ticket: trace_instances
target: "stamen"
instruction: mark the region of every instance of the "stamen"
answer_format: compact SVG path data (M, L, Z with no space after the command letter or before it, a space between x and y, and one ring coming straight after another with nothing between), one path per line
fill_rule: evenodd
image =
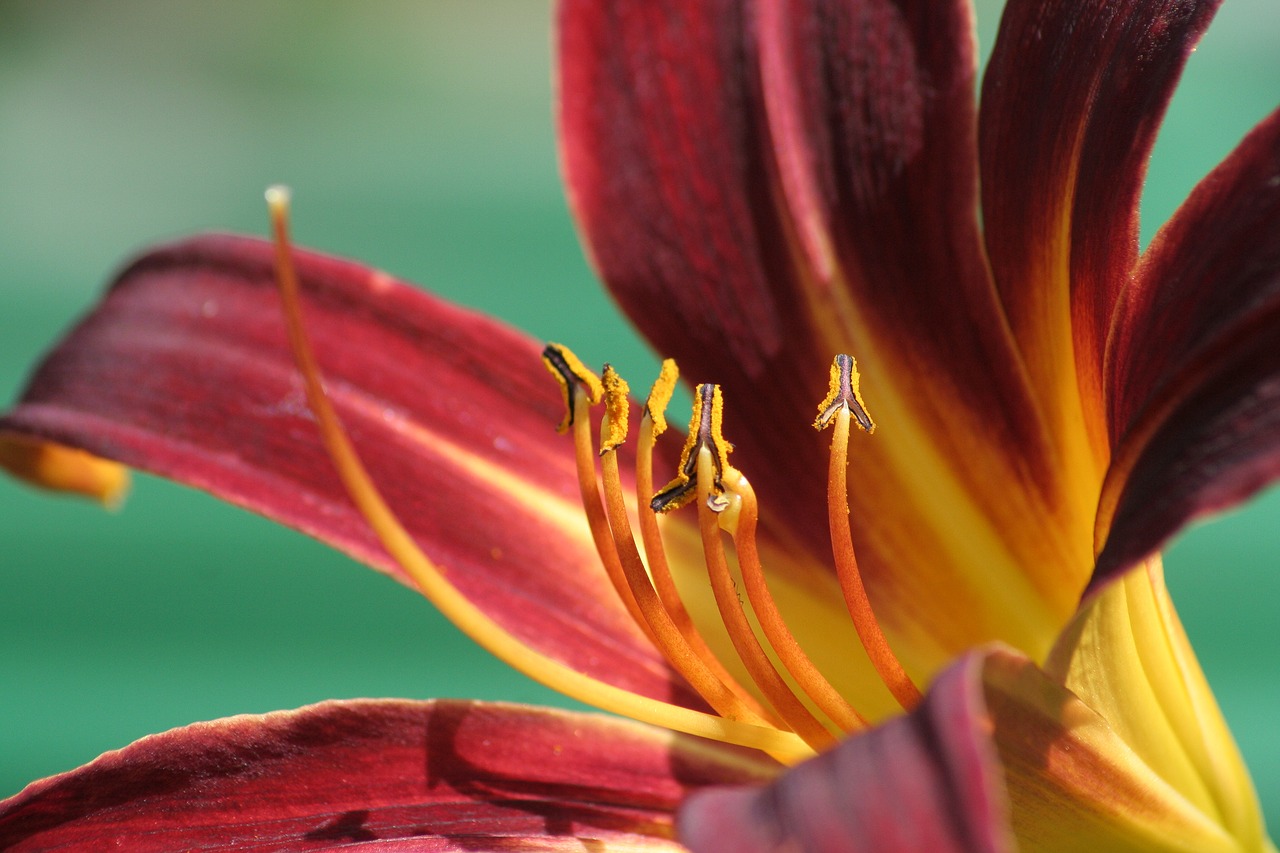
M756 530L758 522L758 502L753 488L745 476L732 468L732 476L726 475L726 488L740 498L739 517L732 531L740 567L749 600L768 641L796 682L825 714L843 731L850 732L867 728L867 722L835 689L812 662L786 624L768 587L760 560L756 540Z
M572 408L561 423L572 428L580 494L585 514L599 558L613 587L636 625L653 641L653 636L625 577L601 499L596 479L595 458L589 415L589 408L600 401L604 390L601 382L567 347L549 343L543 351L543 360L548 369L570 392L568 397L572 402Z
M715 666L711 666L692 648L663 605L648 576L636 545L626 509L615 446L604 445L601 452L602 477L608 518L628 584L651 630L659 649L673 666L709 703L721 715L758 724L781 725L781 721L763 708L758 701L740 689L734 691L727 684L733 680L721 663L712 656ZM603 377L607 409L602 433L608 434L613 418L628 418L627 384L606 364ZM653 514L645 509L642 514Z
M855 406L859 425L869 433L873 427L859 398L857 373L852 357L841 355L836 357L832 370L832 391L820 406L821 411L815 427L821 429L833 421L835 426L831 447L828 498L828 513L834 559L845 600L856 630L873 665L882 680L903 708L909 710L915 707L921 699L920 691L906 673L890 646L872 610L857 563L849 520L847 473L851 411Z
M664 609L694 653L741 701L754 708L779 725L785 725L734 677L710 648L685 607L671 572L655 511L641 511L638 515L642 540L651 578ZM652 387L640 423L640 435L636 461L636 503L642 507L649 503L653 494L653 453L657 436L666 430L665 410L673 393L678 376L675 360L667 359L663 363L660 375Z
M721 617L736 650L745 667L766 698L787 724L813 748L820 751L832 745L836 740L795 695L768 658L748 620L734 587L734 582L725 557L718 514L708 503L713 487L723 469L718 468L716 458L719 454L710 447L700 446L696 452L694 486L696 490L699 522L710 583Z
M274 186L266 192L276 245L276 270L290 346L303 379L308 403L319 427L323 442L350 496L382 544L439 610L470 638L516 670L569 697L610 712L669 729L762 750L784 763L795 764L814 754L795 734L727 719L645 697L584 675L553 659L539 653L518 640L467 599L446 579L443 572L418 546L383 499L353 447L324 391L321 375L303 325L298 282L292 261L288 227L288 190Z
M724 493L720 477L727 464L727 454L733 447L720 435L723 412L723 400L719 386L704 384L698 386L689 432L681 456L676 477L652 498L650 505L654 511L665 513L687 505L696 494L695 481L699 448L708 448L713 454L715 481L707 484L715 496Z

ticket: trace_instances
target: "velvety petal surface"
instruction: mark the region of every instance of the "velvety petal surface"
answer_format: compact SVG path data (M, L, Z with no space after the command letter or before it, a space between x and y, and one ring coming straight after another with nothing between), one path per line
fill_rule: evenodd
M1109 585L1085 605L1059 641L1043 671L1016 655L993 654L986 671L987 701L994 719L996 742L1007 773L1014 827L1021 841L1036 850L1195 851L1270 850L1251 782L1170 602L1159 562L1148 562Z
M830 751L791 770L765 788L711 789L694 795L679 813L679 838L696 853L731 850L749 853L789 850L819 850L837 853L912 851L1002 851L1015 849L1008 831L1006 796L990 736L990 724L980 684L984 656L976 654L963 658L940 676L916 711L851 738Z
M306 850L382 848L400 850L678 850L670 840L673 810L688 791L710 784L759 782L774 772L774 765L750 753L610 718L526 707L458 701L358 700L326 703L292 711L224 719L152 735L76 770L36 782L0 805L0 848L7 850Z
M1108 456L1102 380L1103 351L1114 307L1138 257L1138 199L1155 134L1186 59L1219 4L1219 0L1013 0L1006 5L997 41L984 79L980 131L983 218L990 263L1011 324L1061 456L1060 470L1076 477L1069 487L1095 496Z
M520 639L588 674L642 694L700 706L633 625L602 572L580 507L569 440L554 433L563 405L533 341L481 315L449 305L361 265L300 251L295 254L305 302L305 319L334 404L390 506L458 588ZM49 440L184 482L300 529L404 581L346 495L323 448L285 339L269 244L249 238L210 236L158 248L129 265L92 313L46 357L19 403L0 422L0 442Z
M973 44L969 5L959 2L593 2L565 0L560 5L560 125L569 194L592 259L621 305L661 353L677 357L685 376L725 388L725 436L738 447L733 460L759 489L765 522L792 551L826 563L826 441L807 428L837 351L859 359L863 394L879 427L874 436L855 440L852 509L859 554L873 601L911 669L929 674L961 649L994 637L1043 653L1073 608L1091 566L1088 537L1092 506L1067 507L1048 466L1050 452L984 261L978 226Z
M1111 419L1117 451L1106 485L1099 522L1099 582L1152 552L1189 520L1233 505L1280 476L1280 251L1280 112L1275 112L1249 134L1226 161L1205 178L1149 247L1118 315L1109 356Z

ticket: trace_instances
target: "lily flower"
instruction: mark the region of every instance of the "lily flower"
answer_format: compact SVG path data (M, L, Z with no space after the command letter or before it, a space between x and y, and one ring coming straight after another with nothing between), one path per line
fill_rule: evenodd
M559 6L559 120L568 193L592 260L621 307L669 362L641 407L611 367L598 377L562 345L542 345L490 318L444 303L371 268L291 247L284 193L271 191L274 242L214 234L155 248L128 264L96 308L50 352L0 426L0 462L20 478L112 502L122 495L125 465L174 478L304 531L423 592L465 631L512 666L571 696L635 720L482 703L355 701L207 723L152 736L0 802L0 848L267 846L273 850L381 842L407 849L691 848L695 850L1272 850L1248 775L1168 598L1158 549L1188 521L1242 501L1280 475L1280 115L1266 117L1198 187L1145 251L1138 253L1138 199L1153 138L1185 60L1218 5L1204 0L1011 0L977 101L972 11L964 0L768 0L711 2L562 0ZM663 434L677 366L699 383L683 447Z

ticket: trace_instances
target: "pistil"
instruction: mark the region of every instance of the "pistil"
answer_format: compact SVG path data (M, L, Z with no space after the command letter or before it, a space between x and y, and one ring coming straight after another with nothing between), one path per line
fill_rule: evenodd
M837 355L832 366L828 396L819 406L819 414L814 426L820 430L834 423L829 469L828 514L834 560L845 601L856 630L874 668L891 693L903 708L909 710L915 707L921 699L921 692L907 674L890 646L872 609L856 559L849 519L847 482L848 450L851 420L855 418L860 427L870 434L875 427L866 411L859 392L856 363L849 355Z
M384 547L425 595L455 625L478 644L516 670L569 697L613 713L677 731L759 749L786 763L795 763L813 754L813 750L792 733L724 718L649 698L595 679L537 651L517 639L466 598L446 579L444 571L421 550L386 502L362 463L324 390L321 374L303 324L298 278L293 265L288 229L288 190L273 186L267 193L276 248L276 277L281 295L290 348L303 379L307 401L319 428L321 439L350 497Z

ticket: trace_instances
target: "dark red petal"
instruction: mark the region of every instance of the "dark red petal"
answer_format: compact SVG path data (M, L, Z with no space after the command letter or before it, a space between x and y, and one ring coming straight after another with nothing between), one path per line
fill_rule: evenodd
M700 706L632 623L602 572L582 516L569 439L554 432L563 412L555 382L544 372L537 343L488 318L450 305L357 264L300 251L296 258L304 292L305 316L334 404L392 509L461 591L525 642L577 669L638 693ZM0 434L52 440L195 486L315 536L404 581L350 502L321 444L285 339L269 244L245 237L201 237L155 250L129 266L96 309L47 357L19 404L0 422Z
M1042 653L1072 609L1092 564L1084 533L1072 551L1047 445L985 264L977 219L975 64L969 5L959 0L844 2L765 0L756 3L562 0L560 14L560 124L570 197L595 264L629 315L662 353L677 357L684 376L724 386L726 435L737 447L734 460L760 491L764 526L787 533L788 548L829 563L825 520L826 442L807 428L835 353L850 352L859 359L864 396L881 429L857 448L860 481L851 498L861 562L878 609L930 671L967 646L995 636ZM962 521L942 494L965 496L973 505ZM1010 590L1009 600L996 603L988 590L994 584Z
M1105 461L1106 437L1102 392L1102 357L1113 308L1137 257L1139 197L1154 136L1187 57L1217 7L1220 0L1012 0L1007 5L983 87L980 132L983 218L991 266L1028 368L1060 435L1087 428L1096 458Z
M583 849L576 837L668 849L672 811L687 791L709 784L759 782L776 766L754 754L605 717L533 708L458 701L423 702L359 700L324 703L299 710L201 723L145 738L74 771L37 782L0 805L0 848L7 850L94 850L165 851L181 849L308 850L383 844L398 850L497 850L559 847Z
M1105 493L1099 530L1107 535L1095 583L1149 554L1190 519L1231 506L1280 477L1280 114L1278 110L1251 132L1224 163L1203 181L1148 248L1117 320L1109 361L1113 425L1118 445Z
M789 772L765 788L714 789L694 795L679 813L679 838L695 851L742 851L819 850L837 853L912 851L1001 851L1013 849L1003 779L990 734L991 724L982 693L983 654L969 655L941 674L918 709L852 739Z

